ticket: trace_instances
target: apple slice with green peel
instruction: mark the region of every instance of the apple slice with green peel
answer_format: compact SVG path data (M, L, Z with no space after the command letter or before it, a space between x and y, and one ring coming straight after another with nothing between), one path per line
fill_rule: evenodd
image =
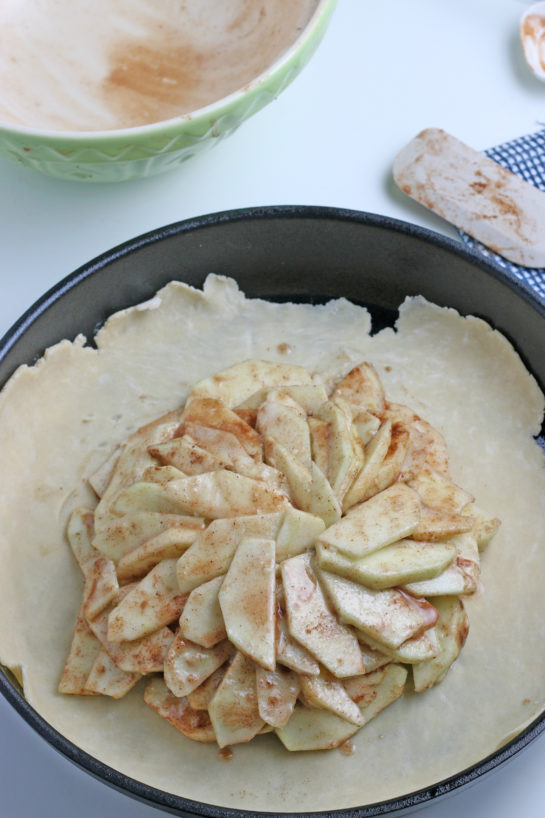
M222 458L203 449L188 435L183 435L148 448L149 453L163 464L173 466L180 470L187 475L203 473L225 467L227 464Z
M398 664L389 664L384 671L380 670L375 673L362 677L362 681L366 680L369 687L367 694L362 695L358 704L361 713L367 723L403 694L408 674L407 669Z
M277 582L276 593L276 654L277 662L298 673L303 673L307 675L318 675L321 671L318 663L307 650L292 639L288 629L282 585Z
M366 361L351 370L337 385L332 394L332 398L339 397L359 408L380 416L384 413L385 403L384 390L378 374L373 366Z
M179 633L172 642L164 661L164 679L168 688L175 696L180 697L186 696L197 688L233 654L234 649L227 639L211 648L204 648L187 640Z
M313 547L317 537L325 530L325 522L318 516L293 508L288 508L284 514L284 518L276 539L276 561L279 562L308 550Z
M183 734L192 740L210 744L216 740L215 735L208 712L204 710L194 710L190 705L187 697L179 698L173 695L160 677L154 677L148 684L144 693L144 702Z
M356 506L344 517L325 531L318 539L319 544L335 547L344 554L354 559L363 557L377 550L409 536L416 527L420 519L420 500L417 493L403 483L397 483L366 501Z
M263 667L270 670L275 670L275 540L245 538L240 542L219 592L219 602L229 640L241 651Z
M281 388L294 385L308 385L312 383L312 377L305 368L300 366L257 360L248 360L235 365L198 382L189 395L188 403L197 397L212 397L220 399L230 408L238 406L249 398L261 388Z
M407 594L395 589L376 591L326 571L319 569L318 576L342 622L355 626L364 634L371 637L379 643L387 647L396 648L408 639L434 625L438 615L433 606L423 600L417 600Z
M91 694L99 694L109 696L115 699L122 698L131 690L141 677L138 673L124 671L117 666L104 649L101 649L95 660L91 669L85 685L86 691Z
M233 744L249 741L262 729L265 723L259 712L256 678L256 667L253 661L238 651L209 704L208 712L215 731L217 741L220 748Z
M187 598L179 589L176 571L177 559L167 559L155 566L124 598L112 611L108 617L108 641L128 641L140 638L172 622L179 617Z
M284 746L289 751L300 751L329 750L338 747L357 732L361 728L329 711L306 707L297 705L286 726L276 729L276 734Z
M60 680L58 688L59 693L77 695L91 695L89 691L85 689L86 682L95 660L101 650L101 643L93 633L86 621L82 609L79 610L71 645Z
M346 511L364 500L369 489L372 485L387 454L390 446L392 434L392 422L388 419L380 427L365 448L363 466L348 490L343 500L343 511Z
M212 647L226 638L227 633L219 601L219 593L225 576L219 576L203 584L191 591L183 611L180 617L180 629L183 637L197 644L206 648Z
M258 409L268 398L281 401L287 396L298 403L304 410L306 414L313 414L322 403L328 400L328 396L324 384L306 384L304 385L288 385L280 387L265 387L258 390L237 406L237 411L240 409Z
M283 587L290 634L329 670L338 678L355 675L364 671L362 656L357 640L352 632L345 626L339 622L328 606L324 594L311 565L311 558L309 554L303 554L284 561L281 565Z
M412 582L429 579L438 575L455 559L457 552L454 543L428 543L404 539L360 559L350 559L334 548L318 543L316 549L318 563L321 568L376 590L390 588Z
M153 537L171 528L180 526L187 529L192 528L197 533L204 528L204 519L196 517L153 512L137 511L120 518L112 518L107 526L100 532L96 532L93 539L93 546L99 551L109 556L117 563L122 559L124 555L138 547Z
M342 683L327 673L322 673L319 677L301 675L299 678L305 703L313 707L331 711L347 721L359 726L363 725L365 721L358 707L348 694Z
M164 489L165 494L174 507L184 512L215 519L273 512L284 508L289 504L286 496L278 490L269 486L264 482L225 470L218 471L192 476L179 480L171 481Z
M430 508L448 513L457 514L474 499L469 493L452 482L448 478L429 467L425 467L413 480L409 481L409 485L414 488L422 499L422 503Z
M297 698L300 692L301 686L297 675L291 671L278 667L275 671L271 671L257 665L256 670L256 684L259 714L265 723L273 727L282 727L287 723L293 712Z
M472 502L462 510L462 516L471 521L472 525L470 530L476 541L480 552L486 547L498 531L501 524L499 518L493 517L481 509Z
M157 564L165 559L179 558L195 540L200 530L192 526L180 525L166 530L148 540L122 557L117 564L117 575L120 581L125 582L137 580L146 574Z
M329 426L327 422L314 417L309 417L308 421L311 443L311 447L312 459L324 474L327 473L329 457Z
M184 409L180 430L184 433L187 431L186 424L197 424L230 433L234 435L250 457L257 462L262 461L262 448L260 435L248 424L220 400L213 398L206 398L192 397Z
M260 537L266 539L275 539L284 520L284 511L268 514L258 514L247 516L220 519L212 521L206 530L201 533L190 547L179 559L177 565L177 572L179 587L182 592L188 592L200 585L227 572L235 551L241 540L247 537Z
M120 516L137 512L151 512L167 514L178 514L191 513L193 509L188 509L188 505L178 500L176 495L169 491L170 482L165 486L152 482L145 482L141 481L121 490L111 502L110 509L112 514ZM173 481L175 484L196 478L186 478ZM198 510L195 514L199 514Z
M450 513L431 509L423 505L421 511L421 517L417 526L411 535L411 539L427 541L439 541L447 539L455 535L472 531L474 523L474 518L470 516L462 514Z
M293 407L270 399L261 405L257 413L256 429L263 435L286 449L299 466L310 476L311 452L310 434L304 410L296 404Z
M413 666L413 672L414 684L416 692L420 692L440 682L445 676L448 670L459 654L467 638L469 627L469 621L462 602L457 596L446 596L433 600L440 615L435 629L437 633L439 648L437 655L433 658Z
M352 417L348 406L339 400L339 405L331 401L324 403L318 411L317 417L328 424L328 462L326 476L336 498L341 504L345 495L363 466L363 450L355 445L352 430Z
M196 710L208 710L208 706L224 676L227 670L228 664L226 663L215 671L197 688L189 694L187 698L191 707Z

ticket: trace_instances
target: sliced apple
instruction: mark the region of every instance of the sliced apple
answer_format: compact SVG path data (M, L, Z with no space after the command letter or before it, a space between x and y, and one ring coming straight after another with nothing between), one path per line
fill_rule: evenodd
M310 435L305 413L303 409L296 405L294 407L269 399L258 409L256 428L262 435L274 441L287 450L300 467L304 469L310 477L311 451Z
M158 564L140 581L110 613L108 621L108 641L128 641L140 638L172 622L179 617L187 597L179 591L176 570L177 559L168 559Z
M306 649L292 638L289 632L285 608L285 601L282 586L279 582L276 589L276 654L277 662L298 673L303 673L307 675L319 675L320 667L318 663Z
M301 687L297 675L291 671L280 668L272 671L259 666L256 669L256 685L259 714L266 724L276 727L281 727L287 723L293 712Z
M463 514L449 513L438 510L431 509L423 505L421 511L421 517L417 526L411 535L411 539L429 541L439 541L447 539L455 535L472 531L474 523L474 518Z
M325 474L327 473L329 458L329 424L325 421L315 417L309 417L308 421L311 443L311 452L313 460L321 471Z
M321 518L326 526L330 526L340 519L342 512L341 507L326 477L316 464L312 462L312 478L310 502L307 510L314 515Z
M285 726L276 729L276 734L282 743L288 751L302 751L327 750L337 748L361 728L329 711L301 706L297 706L292 716Z
M180 629L183 637L197 644L206 648L212 647L226 638L227 633L219 601L219 593L225 576L219 576L195 588L190 594L180 618Z
M265 438L265 455L267 462L273 464L285 477L288 485L289 497L295 505L304 510L310 510L312 499L312 471L303 467L287 448L271 438ZM311 469L315 466L311 462Z
M491 516L473 503L471 503L462 510L462 515L472 522L472 526L470 530L476 541L480 552L486 547L498 531L501 524L499 518Z
M113 472L124 446L120 445L115 448L111 454L87 479L87 481L94 491L98 498L101 498L108 486L111 480Z
M260 389L264 387L281 387L296 385L307 385L312 383L311 377L307 370L301 366L257 360L248 360L228 368L208 378L199 381L195 386L189 397L190 402L196 397L212 397L220 399L229 407L235 407L239 405Z
M108 654L119 668L128 672L135 672L143 675L148 673L159 672L163 670L164 660L174 636L171 630L167 627L161 628L141 638L132 641L112 642L107 639L109 609L107 609L95 619L90 622L89 626Z
M240 409L253 409L257 410L269 397L273 400L282 400L287 396L297 402L304 410L306 414L313 414L321 404L328 399L327 392L323 384L309 384L305 385L288 385L280 387L265 387L256 391L237 407L237 411Z
M466 595L474 593L476 589L476 584L473 578L460 567L456 561L450 565L439 575L435 578L423 581L405 584L402 589L408 593L416 597L427 597L434 598L439 596L452 595Z
M148 448L151 455L165 465L172 465L187 475L199 474L225 467L226 463L222 458L203 449L188 435L183 435Z
M361 442L365 446L368 444L377 432L381 424L381 420L375 415L365 410L357 409L357 407L351 406L353 415L353 427Z
M318 542L327 546L332 546L351 558L360 558L410 535L420 520L420 501L417 493L403 483L398 483L381 492L365 502L354 507L346 516L330 527L318 538Z
M211 648L204 648L187 640L179 633L172 642L164 661L164 677L165 683L171 692L178 697L186 696L195 690L233 654L234 649L227 639Z
M369 687L368 695L363 695L358 703L361 714L367 723L384 709L391 704L403 694L408 673L407 669L398 664L391 664L386 667L385 672L381 670L377 671L377 679L373 678L376 674L370 674L361 680L366 680Z
M208 706L224 676L227 670L228 662L215 671L198 687L188 695L188 701L191 707L196 710L208 710Z
M321 568L374 589L379 590L417 581L429 579L438 575L455 559L457 552L454 543L427 543L404 539L360 559L350 559L334 548L319 543L316 547L317 559Z
M425 467L409 484L419 495L425 505L432 509L455 514L459 513L467 504L472 502L474 498L466 491L452 482L448 478L429 467Z
M147 467L142 474L142 482L146 482L155 483L162 486L175 479L180 479L186 476L184 472L172 465L153 465Z
M259 712L256 679L255 665L253 661L238 651L209 704L208 712L215 731L217 741L220 747L249 741L261 730L265 723Z
M457 596L446 596L433 600L440 615L435 629L437 633L439 645L439 651L435 657L426 661L413 666L413 674L415 690L420 692L440 682L445 676L448 670L459 654L467 638L469 627L469 622L462 602Z
M343 510L346 511L366 498L367 493L377 476L389 449L392 437L392 420L387 420L380 427L365 448L363 466L348 490L343 500Z
M397 647L413 636L434 625L438 615L434 608L424 600L417 600L409 595L395 589L376 591L326 571L320 569L318 575L341 621L354 626L386 647Z
M338 396L357 407L368 411L380 416L384 412L385 404L384 390L378 374L373 366L366 361L351 370L337 385L332 394L333 399Z
M89 627L80 608L77 619L71 645L60 680L58 688L59 693L75 695L91 695L85 687L87 679L95 660L101 649L101 644Z
M427 660L436 656L439 650L439 646L435 629L435 627L431 627L423 633L410 638L397 647L387 647L367 635L365 637L370 647L384 651L391 661L409 664L415 664Z
M352 430L352 417L348 407L329 401L322 405L318 411L317 417L328 424L328 462L326 476L337 499L341 505L345 495L363 466L363 450L355 445Z
M197 533L204 528L204 519L196 517L173 514L165 514L154 512L137 511L120 518L113 518L107 526L99 533L95 533L93 540L93 546L99 551L111 557L116 563L126 554L152 538L171 528L180 526L186 529L193 528Z
M136 580L148 573L155 565L165 559L179 558L195 540L200 530L193 525L189 526L180 525L166 530L148 540L122 557L117 565L117 575L120 581L125 582Z
M257 431L248 424L220 400L213 398L193 396L186 406L182 418L182 423L180 430L185 433L187 424L197 424L233 434L251 458L258 463L262 458L261 439Z
M325 529L325 524L321 517L293 508L287 508L282 524L276 538L276 560L279 562L310 549L314 546L316 539Z
M284 512L268 513L214 520L199 536L186 552L179 558L177 565L177 572L179 587L182 592L189 592L198 586L227 572L233 556L240 541L246 537L258 537L266 539L275 539L284 520Z
M112 501L110 507L113 514L120 516L137 512L152 512L168 514L184 514L188 509L187 503L178 501L176 494L169 491L170 482L164 486L158 483L141 481L121 490ZM173 480L174 484L182 483L188 480L194 480L200 478L185 478L181 480ZM199 515L198 510L194 514Z
M83 595L83 611L87 620L92 620L102 612L117 596L119 588L115 565L111 559L103 555L99 555L86 561L83 565L83 570L85 581Z
M105 650L101 649L94 662L86 681L85 688L88 693L105 695L117 699L121 698L127 694L134 686L141 677L138 673L124 671L116 665Z
M144 702L187 737L195 741L206 743L214 742L216 737L208 713L204 710L194 710L186 697L178 698L169 691L161 677L155 677L148 684L144 693Z
M390 444L388 449L375 477L371 481L362 499L367 499L385 489L393 483L400 477L402 468L409 446L409 433L400 424L392 424Z
M71 514L68 523L66 534L73 553L82 571L85 563L89 560L95 557L98 553L93 544L94 530L94 512L88 508L78 507Z
M261 481L246 477L227 470L219 470L214 472L193 476L170 482L164 490L167 498L171 501L173 506L181 511L213 519L255 514L264 514L285 508L289 502L283 493Z
M342 683L327 673L323 673L319 676L300 676L301 691L307 704L313 707L327 710L356 725L362 726L365 721L358 707L345 690Z
M272 671L275 667L275 541L270 539L246 538L241 541L235 553L219 592L219 601L229 640L241 651L263 667Z
M364 673L363 661L357 640L352 632L339 622L328 606L322 590L311 565L311 558L309 554L303 554L284 561L281 565L283 587L290 634L338 678Z

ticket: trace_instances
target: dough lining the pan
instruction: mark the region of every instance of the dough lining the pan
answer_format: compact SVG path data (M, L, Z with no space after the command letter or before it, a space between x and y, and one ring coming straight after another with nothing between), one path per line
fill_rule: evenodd
M395 797L433 784L468 767L496 749L545 707L545 655L540 647L545 631L545 599L541 590L545 573L545 526L542 512L545 496L544 453L533 439L541 427L545 399L508 341L481 320L431 305L422 298L409 298L401 307L397 327L371 336L368 312L341 299L322 306L282 304L246 299L231 279L209 276L202 293L178 282L168 285L150 301L112 316L96 337L97 349L86 346L83 337L57 344L34 367L21 367L0 395L0 444L4 462L0 516L0 660L9 667L21 668L27 699L50 724L85 751L129 776L163 790L205 803L260 811L311 811L354 807ZM71 639L82 590L81 575L64 536L67 518L75 506L94 502L85 480L135 428L183 402L191 386L199 379L249 357L281 361L340 376L364 358L376 365L391 400L409 405L446 435L453 479L475 495L477 503L502 519L502 528L481 561L484 593L466 601L471 626L467 644L443 683L422 695L405 695L355 736L356 753L348 757L339 752L288 754L274 737L265 735L236 749L229 764L220 763L213 745L198 745L185 738L143 704L141 683L123 700L60 696L57 685Z

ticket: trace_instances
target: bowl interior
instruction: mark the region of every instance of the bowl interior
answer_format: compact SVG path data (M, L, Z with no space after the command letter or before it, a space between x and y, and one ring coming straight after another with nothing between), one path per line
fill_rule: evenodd
M286 207L217 214L163 228L110 251L74 273L36 303L1 341L0 382L4 382L19 364L32 362L46 347L62 338L72 338L81 332L91 338L97 327L113 312L151 297L160 286L175 278L200 287L209 272L234 276L247 295L278 300L320 301L341 296L370 307L380 326L388 322L406 295L421 294L433 302L484 317L511 339L542 387L545 383L545 361L542 356L545 310L527 291L456 243L419 228L372 215L331 209ZM87 770L128 793L174 811L210 815L241 815L237 810L222 810L171 796L123 776L80 751L52 729L23 699L13 679L0 677L0 689L29 722L61 752ZM544 728L541 717L498 752L448 781L386 804L365 806L357 815L376 815L424 802L477 778L523 747Z

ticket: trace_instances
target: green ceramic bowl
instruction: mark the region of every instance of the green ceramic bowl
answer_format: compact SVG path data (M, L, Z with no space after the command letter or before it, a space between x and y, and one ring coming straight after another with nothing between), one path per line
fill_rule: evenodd
M313 55L327 28L336 0L319 0L312 18L290 48L264 72L241 89L199 110L157 123L125 129L81 132L39 129L0 123L0 155L25 166L55 177L72 180L96 182L114 182L148 176L174 168L234 132L243 122L278 96L295 78Z

